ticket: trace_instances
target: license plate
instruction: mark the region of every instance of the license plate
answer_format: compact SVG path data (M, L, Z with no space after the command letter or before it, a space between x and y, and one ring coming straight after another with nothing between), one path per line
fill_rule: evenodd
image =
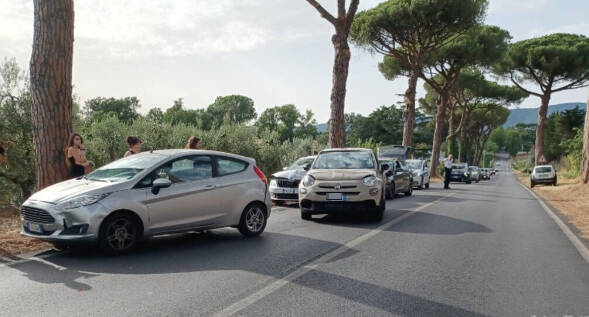
M28 226L29 231L33 232L42 233L43 230L42 229L41 225L37 224L29 223Z
M344 195L341 193L328 193L326 194L326 198L327 200L338 201L345 201L345 195Z
M298 189L296 188L284 188L283 191L283 193L288 194L297 194Z

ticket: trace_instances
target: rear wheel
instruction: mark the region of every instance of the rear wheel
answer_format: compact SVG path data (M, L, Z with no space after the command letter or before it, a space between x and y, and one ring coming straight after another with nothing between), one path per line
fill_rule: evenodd
M257 203L254 203L247 206L242 213L238 229L243 236L256 236L262 233L266 227L267 221L267 214L265 206Z
M404 193L406 197L407 196L411 196L412 194L413 189L412 182L411 182L408 187L407 191Z
M122 254L132 251L136 246L141 232L139 223L133 216L126 214L116 214L107 218L101 227L99 244L101 249L107 253L112 254Z

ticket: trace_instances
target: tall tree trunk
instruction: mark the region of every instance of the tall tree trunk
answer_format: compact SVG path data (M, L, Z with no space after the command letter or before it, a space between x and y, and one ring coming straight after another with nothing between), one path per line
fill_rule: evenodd
M437 176L437 169L439 165L439 161L440 149L442 141L442 133L444 128L445 116L446 109L448 100L446 93L441 93L437 100L437 106L436 121L433 140L432 149L430 169L430 174L433 178Z
M405 93L405 109L403 115L404 124L403 131L403 140L402 145L412 147L415 118L415 107L416 87L419 74L417 70L413 69L410 72L408 83L408 87Z
M581 176L583 183L587 184L589 181L589 98L586 107L586 111L584 127L583 138L583 149L581 167Z
M536 131L535 150L535 160L536 164L542 164L547 162L541 162L540 158L544 157L544 133L547 116L548 107L550 100L551 95L548 89L548 92L544 94L541 98L541 105L538 118Z
M73 0L34 0L34 33L32 54L30 62L30 89L32 101L32 117L35 153L36 183L36 189L39 190L67 178L68 173L65 161L65 150L68 136L72 130L72 76L74 13L74 5Z
M456 142L455 133L456 132L455 125L455 106L456 105L451 102L449 106L448 132L448 136L446 140L447 146L447 153L455 155L454 151L456 147L455 140Z
M465 162L467 158L466 157L466 123L468 119L468 113L465 108L462 113L461 120L459 126L460 133L459 134L459 153L458 158L460 162Z
M351 55L347 40L347 34L340 34L343 33L336 29L336 34L332 37L332 41L335 52L335 59L333 69L333 83L331 95L331 109L329 131L329 142L331 148L340 148L344 146L345 120L344 115L344 111L346 91L346 85L348 74L349 63Z

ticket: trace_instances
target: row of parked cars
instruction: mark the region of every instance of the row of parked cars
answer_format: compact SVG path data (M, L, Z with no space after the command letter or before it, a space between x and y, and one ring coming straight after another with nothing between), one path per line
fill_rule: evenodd
M427 161L419 159L405 159L401 155L385 155L377 158L371 150L354 148L334 149L322 151L319 155L300 158L282 171L272 175L269 189L273 203L279 205L290 202L299 203L302 219L309 220L313 214L324 214L351 209L370 214L376 221L381 219L385 208L386 200L395 198L398 194L412 195L414 188L429 188L430 183L429 172Z
M473 181L477 183L482 180L489 180L493 174L494 176L497 170L494 168L481 168L477 166L470 166L466 163L453 163L450 179L453 182L463 182L470 185Z
M61 182L36 192L21 206L22 234L54 243L58 248L68 248L72 245L83 243L99 246L108 253L123 253L133 249L141 239L175 233L196 232L223 227L235 227L246 237L262 234L271 214L272 203L291 201L299 203L301 219L308 220L314 215L353 210L377 220L382 219L387 199L393 198L398 194L411 195L414 188L429 188L429 168L425 160L406 160L404 156L387 155L386 151L377 159L372 150L358 148L326 149L315 156L301 158L268 180L254 159L229 153L201 150L162 150L139 153L110 163L85 176Z

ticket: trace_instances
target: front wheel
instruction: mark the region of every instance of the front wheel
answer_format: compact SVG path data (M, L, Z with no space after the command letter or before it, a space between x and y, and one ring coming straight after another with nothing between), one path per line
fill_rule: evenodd
M302 220L306 220L307 221L312 220L312 215L310 213L304 212L302 208L301 209L300 213L301 217Z
M253 203L247 206L244 210L241 217L238 229L242 235L247 236L256 236L261 234L264 230L266 226L267 222L267 215L266 208L260 204Z
M121 254L129 252L136 247L140 233L140 225L134 217L126 214L116 214L108 218L107 218L101 227L100 234L100 248L107 253L112 254Z

